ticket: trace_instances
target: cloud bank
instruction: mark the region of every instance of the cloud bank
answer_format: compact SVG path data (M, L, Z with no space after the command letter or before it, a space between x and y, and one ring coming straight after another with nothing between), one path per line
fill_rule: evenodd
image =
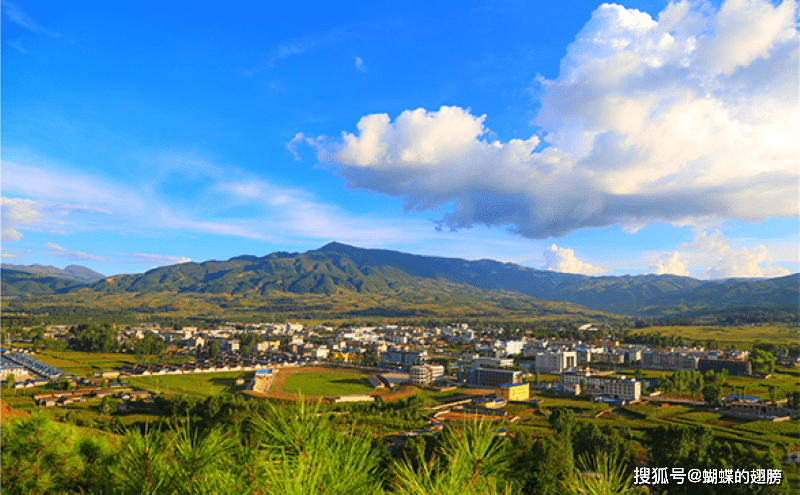
M568 48L556 80L536 79L541 108L533 123L541 131L526 140L492 141L484 116L473 115L469 109L444 106L433 112L422 108L404 111L393 120L386 114L365 115L357 124L357 134L343 132L340 139L296 137L291 144L306 142L318 148L318 159L346 179L348 186L403 198L406 210L442 212L437 225L454 230L478 225L507 227L511 232L530 239L558 238L578 229L619 225L633 231L655 221L695 225L708 219L754 221L797 215L798 165L798 39L795 0L775 6L765 0L729 0L717 10L705 3L683 1L670 4L656 17L617 5L602 4Z

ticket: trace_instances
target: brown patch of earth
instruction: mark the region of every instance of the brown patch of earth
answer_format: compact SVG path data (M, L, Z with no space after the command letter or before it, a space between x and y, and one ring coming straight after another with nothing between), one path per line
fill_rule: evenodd
M4 421L13 419L18 418L27 417L28 413L19 410L15 410L10 408L4 403L0 402L0 418Z

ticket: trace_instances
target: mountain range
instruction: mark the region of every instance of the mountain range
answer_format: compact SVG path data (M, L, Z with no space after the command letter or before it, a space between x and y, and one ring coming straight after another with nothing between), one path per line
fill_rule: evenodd
M70 265L62 269L53 266L36 264L30 265L19 265L3 263L0 267L3 271L7 270L28 273L36 276L53 277L83 283L90 283L104 278L106 276L81 265Z
M105 276L86 267L78 265L70 265L62 269L52 266L35 264L31 265L17 265L3 263L0 267L0 277L2 281L2 294L6 296L24 294L39 295L52 294L79 287L105 278Z
M140 274L120 275L106 278L86 268L73 265L63 270L2 265L2 294L9 295L28 293L32 295L86 292L109 295L160 293L183 294L221 294L265 297L281 293L331 295L392 293L424 286L426 291L446 293L461 289L471 294L494 292L515 293L520 296L576 304L603 312L643 316L700 314L727 308L782 308L797 312L800 274L770 279L732 279L721 281L705 281L674 275L603 276L599 277L545 271L492 260L469 261L463 259L425 256L380 249L365 249L334 242L304 253L277 252L261 257L246 255L222 261L191 262L157 268Z

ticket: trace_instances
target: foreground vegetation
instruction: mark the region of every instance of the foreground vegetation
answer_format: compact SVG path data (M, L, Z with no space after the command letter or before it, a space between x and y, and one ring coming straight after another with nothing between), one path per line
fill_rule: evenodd
M351 414L331 414L333 410L301 400L283 406L231 396L227 398L211 397L174 412L174 418L120 430L119 434L103 434L53 421L44 413L3 422L2 493L270 493L293 494L322 493L486 494L501 493L647 493L633 482L633 466L637 453L630 430L616 426L577 422L573 410L554 407L547 421L547 428L534 437L518 433L512 438L500 438L495 426L478 422L446 427L440 434L414 437L392 452L370 430L354 421L366 406L348 405ZM773 453L717 440L711 428L700 426L666 425L650 429L644 437L651 450L650 465L750 469L781 469ZM668 493L789 493L785 476L782 485L670 485ZM374 404L369 406L388 410L396 406Z

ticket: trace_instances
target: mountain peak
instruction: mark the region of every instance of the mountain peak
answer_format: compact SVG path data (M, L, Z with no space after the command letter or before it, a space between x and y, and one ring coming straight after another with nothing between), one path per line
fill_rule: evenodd
M356 249L360 249L353 246L349 245L335 241L332 241L318 249L318 251L332 251L344 249L351 250Z

